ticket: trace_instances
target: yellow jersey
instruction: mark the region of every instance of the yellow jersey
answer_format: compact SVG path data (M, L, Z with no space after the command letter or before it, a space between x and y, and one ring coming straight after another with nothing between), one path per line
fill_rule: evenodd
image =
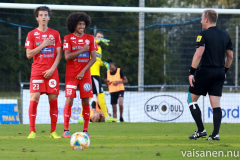
M102 50L100 45L97 45L97 46L98 48L98 50L96 52L96 62L92 65L90 69L92 77L93 76L100 76L100 66L103 66L102 55ZM98 40L96 40L96 43L98 44L100 41Z

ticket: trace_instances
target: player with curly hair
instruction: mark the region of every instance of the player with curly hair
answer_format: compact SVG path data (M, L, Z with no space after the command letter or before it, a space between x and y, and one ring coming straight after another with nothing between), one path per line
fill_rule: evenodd
M67 24L68 31L72 33L67 35L64 38L64 45L63 49L65 57L67 61L66 70L65 85L65 89L66 103L64 109L64 127L63 138L70 138L69 126L69 122L71 115L71 108L73 104L73 100L76 96L77 87L79 87L80 93L80 97L82 101L82 107L84 123L83 132L88 133L88 126L90 118L90 113L89 98L93 96L92 87L92 83L90 71L90 67L93 65L96 60L96 54L97 46L94 39L94 36L84 33L85 29L87 29L91 23L91 19L86 13L82 12L74 12L68 17Z

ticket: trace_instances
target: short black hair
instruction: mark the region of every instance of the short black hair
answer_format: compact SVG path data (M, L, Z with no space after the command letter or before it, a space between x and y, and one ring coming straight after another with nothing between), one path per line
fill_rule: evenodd
M103 32L101 31L97 31L95 35L95 36L99 33L103 35L104 36Z
M91 23L91 19L89 15L88 15L84 12L75 12L73 13L68 17L67 22L67 27L69 31L69 32L73 33L74 32L77 25L79 21L84 21L86 25L86 28L84 29L87 29Z
M35 17L39 17L38 16L39 11L47 11L48 12L48 16L51 17L51 11L49 7L45 6L41 6L37 7L34 11L34 13Z
M115 62L111 59L109 59L108 58L107 63L113 63Z

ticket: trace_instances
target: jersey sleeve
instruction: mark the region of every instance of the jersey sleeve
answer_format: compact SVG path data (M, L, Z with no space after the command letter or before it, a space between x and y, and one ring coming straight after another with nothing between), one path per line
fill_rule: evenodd
M62 46L62 42L59 32L57 32L56 36L56 40L55 44L56 42L56 47L61 47Z
M89 51L92 52L90 51L96 50L97 52L98 48L96 42L93 36L91 36L90 41Z
M125 77L125 75L123 71L122 70L121 68L120 70L120 76L121 78Z
M205 41L203 31L201 31L198 35L196 41L195 46L196 44L196 48L200 48L198 47L203 46L205 47Z
M72 51L71 50L71 47L70 40L68 36L65 36L64 38L63 51L68 50Z
M31 33L32 32L29 32L26 39L25 44L25 48L28 49L34 49L34 42L33 37Z
M227 50L233 50L233 48L231 40L229 36L228 34L228 36L229 40L227 46Z

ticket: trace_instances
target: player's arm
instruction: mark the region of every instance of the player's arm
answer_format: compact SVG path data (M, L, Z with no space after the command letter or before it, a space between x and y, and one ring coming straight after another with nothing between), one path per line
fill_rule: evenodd
M195 82L194 75L195 72L199 64L205 49L205 47L203 46L201 46L197 48L195 54L194 54L192 62L190 71L189 72L189 82L191 87L194 87L193 82Z
M89 53L91 54L91 58L87 64L82 70L75 78L80 79L84 76L84 74L96 61L96 50L93 50Z
M56 56L55 60L52 66L49 70L44 71L43 73L45 73L44 78L49 79L52 75L60 62L60 61L62 57L61 47L57 47L56 50L57 55Z
M77 51L73 52L72 52L69 50L65 50L64 52L65 58L66 60L70 60L75 58L80 54L89 50L89 45L85 44L84 47Z
M225 69L225 74L230 67L233 59L233 51L231 50L226 50L225 55L226 53L225 67L224 65Z
M54 40L54 39L45 38L42 44L37 47L33 49L31 49L27 48L26 51L26 55L28 59L30 59L39 53L44 47L48 46L55 41Z

